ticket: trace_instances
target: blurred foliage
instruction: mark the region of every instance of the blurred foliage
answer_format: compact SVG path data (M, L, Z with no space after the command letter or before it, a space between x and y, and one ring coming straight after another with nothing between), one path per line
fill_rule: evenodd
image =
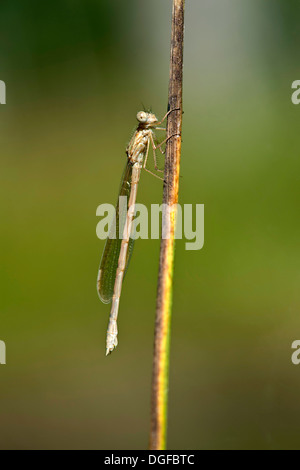
M106 449L145 448L148 441L153 332L159 246L158 240L137 240L122 294L120 313L120 346L109 358L105 358L105 338L109 309L98 300L95 284L103 243L95 238L96 208L100 203L114 203L125 160L125 148L135 125L135 114L144 104L163 116L167 101L170 17L170 2L68 0L47 2L3 0L0 7L0 78L7 84L7 105L0 107L1 267L0 339L7 343L7 365L0 368L0 448L101 448ZM184 81L184 127L180 203L205 203L205 247L199 252L185 251L185 240L177 241L171 362L169 448L174 449L299 448L299 371L290 361L292 340L299 339L299 169L299 139L300 109L291 104L291 83L300 76L297 62L299 2L252 0L197 0L187 2ZM162 187L157 180L144 173L138 193L138 203L161 203Z

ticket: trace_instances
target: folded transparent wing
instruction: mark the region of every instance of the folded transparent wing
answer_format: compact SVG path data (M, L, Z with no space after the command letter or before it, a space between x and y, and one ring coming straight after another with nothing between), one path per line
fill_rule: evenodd
M98 277L97 288L100 299L105 303L111 302L113 294L117 268L122 240L122 236L125 225L131 189L132 169L132 164L128 161L127 161L121 181L119 193L116 207L115 216L112 223L109 236L106 241L100 265ZM134 243L134 239L130 237L126 259L126 272L132 253ZM121 204L120 207L119 198L121 196L127 196L127 204Z

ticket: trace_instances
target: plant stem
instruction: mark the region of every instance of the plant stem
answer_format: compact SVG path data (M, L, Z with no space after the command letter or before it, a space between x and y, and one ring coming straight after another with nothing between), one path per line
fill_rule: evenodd
M183 54L184 18L185 0L173 0L172 21L170 70L168 104L169 113L167 124L167 138L164 182L163 203L167 205L168 210L163 212L162 226L167 230L165 238L161 240L156 312L153 368L152 383L150 450L164 450L166 446L169 367L169 355L173 274L174 262L176 205L178 201L179 179L181 150L182 102Z

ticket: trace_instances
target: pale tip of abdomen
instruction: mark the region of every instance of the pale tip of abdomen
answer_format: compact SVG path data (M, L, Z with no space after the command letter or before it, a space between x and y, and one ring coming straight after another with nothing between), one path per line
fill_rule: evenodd
M107 356L112 353L112 351L117 347L115 346L107 346L106 349L106 356Z
M113 325L113 333L108 332L107 334L106 347L106 356L110 354L117 346L118 345L117 334L117 326L116 321Z

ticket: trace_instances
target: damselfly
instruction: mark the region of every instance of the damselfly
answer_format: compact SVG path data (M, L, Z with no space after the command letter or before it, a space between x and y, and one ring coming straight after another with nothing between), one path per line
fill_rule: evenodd
M117 321L121 291L124 276L132 253L134 240L132 236L133 222L137 192L141 172L142 168L151 173L146 167L150 146L152 146L155 166L158 171L155 150L168 140L166 138L160 145L156 146L155 141L154 129L159 130L166 130L158 126L166 119L170 111L166 115L160 122L153 113L142 111L137 114L138 126L126 150L127 161L121 182L118 200L115 213L115 218L112 225L110 234L106 242L100 265L97 281L97 288L100 299L105 303L112 302L106 340L106 356L118 345L117 334L118 334ZM128 199L124 209L120 205L120 196L124 196Z

